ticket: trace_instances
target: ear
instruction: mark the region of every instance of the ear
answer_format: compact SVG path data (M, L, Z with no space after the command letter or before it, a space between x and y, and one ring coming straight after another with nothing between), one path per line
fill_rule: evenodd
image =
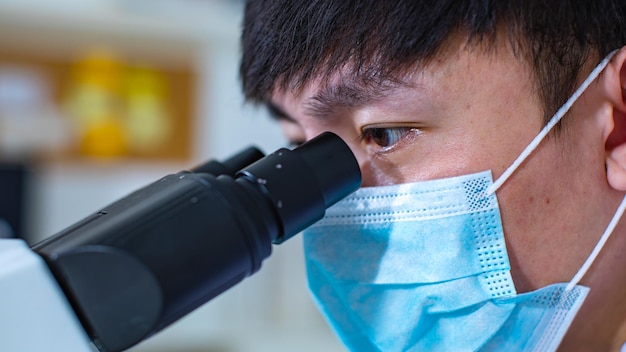
M608 99L611 105L608 112L610 121L607 124L606 133L606 157L607 179L610 186L615 189L622 191L626 191L626 47L623 47L613 58L607 67L604 75L602 75Z

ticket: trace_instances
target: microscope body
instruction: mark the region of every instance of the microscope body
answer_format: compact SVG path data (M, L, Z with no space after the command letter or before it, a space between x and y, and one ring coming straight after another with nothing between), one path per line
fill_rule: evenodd
M244 192L241 188L252 187L249 182L234 183L231 177L182 172L167 176L121 199L59 233L50 240L36 245L32 248L43 257L66 294L87 331L99 349L107 351L122 350L167 326L260 269L261 262L271 254L272 233L277 233L279 226L264 197L257 192Z
M280 244L323 217L326 209L357 189L361 182L359 167L348 146L336 135L325 133L293 150L281 149L266 157L246 150L222 163L210 162L195 169L166 176L105 207L72 226L30 248L21 240L0 240L0 313L0 350L49 351L122 351L153 335L259 270L263 261L270 256L273 244Z
M83 352L95 351L91 346L89 338L65 295L43 259L29 248L25 241L18 239L0 239L0 351L62 351Z

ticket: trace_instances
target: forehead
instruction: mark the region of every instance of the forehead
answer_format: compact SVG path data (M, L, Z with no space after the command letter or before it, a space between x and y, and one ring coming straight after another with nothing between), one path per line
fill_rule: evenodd
M528 63L516 56L508 45L502 45L492 50L481 46L469 45L465 42L457 42L455 47L451 45L430 62L417 64L405 72L391 79L380 79L366 75L356 74L348 68L327 77L317 77L297 86L294 84L275 88L271 95L271 104L281 109L288 109L292 114L322 117L342 109L356 108L366 104L371 104L395 98L399 95L405 95L409 92L421 94L427 92L431 100L441 98L463 100L481 96L481 92L502 92L502 98L507 99L506 94L509 86L516 86L525 90L525 94L536 95L533 83L533 76Z

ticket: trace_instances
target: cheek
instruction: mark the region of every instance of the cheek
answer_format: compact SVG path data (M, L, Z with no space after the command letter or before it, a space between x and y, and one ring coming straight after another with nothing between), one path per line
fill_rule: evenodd
M404 183L406 178L404 174L398 170L394 168L382 167L376 163L375 163L367 159L364 161L359 161L362 174L362 186L365 187L380 186Z

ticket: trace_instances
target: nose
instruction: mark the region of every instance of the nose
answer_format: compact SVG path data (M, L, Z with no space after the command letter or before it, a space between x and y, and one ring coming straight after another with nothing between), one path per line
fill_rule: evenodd
M361 150L357 144L349 142L344 137L344 139L350 148L358 163L361 173L361 187L369 187L374 186L378 184L376 175L375 170L371 162L367 157L366 153Z
M357 159L359 162L359 168L360 166L362 180L361 187L370 187L380 185L380 181L372 167L370 162L366 161L362 161Z
M372 160L365 152L351 146L350 147L357 160L361 173L361 187L368 187L388 185L402 183L402 177L397 171L389 167L385 167L374 162Z

